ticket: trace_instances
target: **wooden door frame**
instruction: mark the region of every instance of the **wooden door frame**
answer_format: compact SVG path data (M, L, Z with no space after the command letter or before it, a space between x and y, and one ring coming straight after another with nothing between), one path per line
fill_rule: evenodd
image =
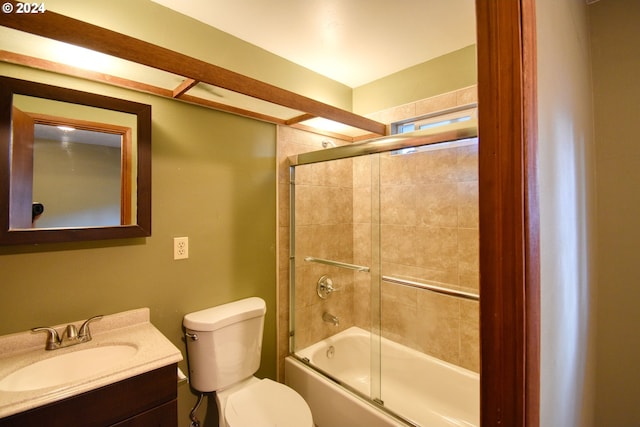
M481 300L480 309L481 361L481 426L539 426L540 364L540 333L539 225L536 152L537 134L535 0L476 0L477 27L479 120L480 276Z

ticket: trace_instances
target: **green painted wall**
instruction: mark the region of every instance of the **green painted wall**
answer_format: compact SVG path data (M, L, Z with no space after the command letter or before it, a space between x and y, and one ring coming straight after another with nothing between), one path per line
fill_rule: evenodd
M640 406L637 398L640 394L640 376L637 366L640 356L639 311L640 291L640 270L637 265L640 251L640 192L637 187L640 180L640 147L638 143L640 107L640 86L637 81L640 70L640 25L640 3L635 0L600 1L588 6L591 47L596 148L597 214L597 265L598 273L596 349L595 426L640 426Z
M96 314L109 314L139 307L150 307L152 323L184 353L181 327L182 317L186 313L249 296L260 296L268 302L262 363L258 376L275 377L276 361L275 238L276 211L275 126L175 101L21 68L1 63L0 74L86 90L152 105L152 192L153 235L148 238L97 242L0 247L0 334L19 332L41 325L53 325L83 319ZM190 259L177 261L172 260L172 239L176 236L189 236ZM185 385L179 391L181 426L188 421L188 408L196 400ZM187 373L185 361L180 366Z
M401 71L354 89L353 94L353 111L358 114L366 114L401 105L477 84L476 49L475 44Z

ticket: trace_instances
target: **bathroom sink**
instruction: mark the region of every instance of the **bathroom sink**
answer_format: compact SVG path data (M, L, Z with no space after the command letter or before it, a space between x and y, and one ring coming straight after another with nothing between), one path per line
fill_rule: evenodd
M17 392L35 390L62 385L90 378L102 372L115 368L135 355L138 350L136 346L127 344L117 344L76 350L51 357L25 366L11 373L0 380L0 391Z

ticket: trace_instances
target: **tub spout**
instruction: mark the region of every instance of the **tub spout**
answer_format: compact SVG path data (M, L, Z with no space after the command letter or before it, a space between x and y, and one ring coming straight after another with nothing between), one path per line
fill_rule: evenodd
M327 312L324 312L322 316L323 321L330 323L331 323L335 326L338 326L339 324L339 319L335 316Z

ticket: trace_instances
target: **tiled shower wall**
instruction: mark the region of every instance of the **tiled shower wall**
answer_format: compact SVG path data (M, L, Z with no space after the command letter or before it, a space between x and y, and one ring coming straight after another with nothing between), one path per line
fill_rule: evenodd
M380 244L382 275L429 283L478 293L478 211L477 142L469 145L401 155L381 155L379 164L380 176ZM384 337L444 360L474 370L478 370L478 303L383 281L381 287L381 330ZM370 159L364 157L354 159L354 214L354 243L354 260L356 264L371 265L371 248L365 243L371 241L371 224L366 212L371 205L371 190L367 182ZM365 302L370 301L370 284L367 278L356 276L354 300L360 303L353 308L357 326L370 329L371 315Z
M383 156L380 161L381 179L381 231L383 250L383 274L447 283L451 286L478 292L477 151L477 145L405 156ZM298 253L364 265L370 265L370 161L368 156L296 168L298 213L296 234ZM383 282L382 289L383 336L437 357L476 371L479 365L478 303ZM370 279L368 274L309 263L297 259L296 276L304 286L296 290L296 306L300 308L296 317L296 345L301 348L353 325L370 329ZM278 334L279 376L283 376L283 362L288 353L289 325L289 155L322 149L322 140L329 139L339 145L349 143L281 125L278 136L279 181ZM371 118L388 123L475 102L475 86L374 114ZM317 280L324 274L330 275L340 290L324 301L315 294ZM323 322L321 318L324 310L341 319L339 327Z
M353 263L353 214L352 159L344 159L296 167L296 185L295 204L296 218L295 241L296 263L295 267L296 279L295 298L296 314L295 337L297 349L303 348L354 324L353 315L354 308L353 291L353 271L303 260L308 256L347 263ZM337 290L325 299L320 298L316 291L318 280L325 275L330 277ZM338 318L338 325L322 321L324 311Z
M340 164L349 168L344 171L316 169L331 167L328 162L308 167L317 170L312 174L306 174L301 167L297 173L299 204L307 213L298 218L298 225L317 239L324 234L328 244L332 241L341 242L341 246L331 245L307 255L321 257L352 256L351 242L352 238L351 232L333 232L339 230L350 229L351 225L344 222L345 215L351 215L352 210L351 197L351 169L349 160ZM338 145L347 144L348 142L285 126L278 126L278 245L279 249L278 262L278 371L279 379L283 381L284 369L284 359L289 353L289 287L290 223L289 200L290 195L289 180L289 156L306 152L321 150L323 140L329 139ZM332 334L333 326L321 321L322 310L326 310L337 316L342 317L339 328L349 325L349 321L341 308L348 306L351 311L351 302L348 289L341 290L340 311L335 307L326 307L314 292L318 278L323 274L329 274L336 280L336 284L343 282L341 274L346 274L342 269L333 268L325 269L316 264L305 263L301 260L296 260L302 270L296 273L309 285L296 292L297 302L305 307L298 315L298 346L309 343L318 336L327 336ZM304 208L305 202L316 196L327 202ZM341 197L340 208L336 206L334 195ZM312 241L299 240L299 245L310 245ZM336 297L326 300L331 303L338 302ZM345 191L340 188L346 185L349 189Z

